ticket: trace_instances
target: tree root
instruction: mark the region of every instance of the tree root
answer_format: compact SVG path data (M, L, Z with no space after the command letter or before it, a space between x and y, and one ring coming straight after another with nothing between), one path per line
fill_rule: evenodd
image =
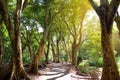
M14 71L13 69L10 80L24 80L22 79L26 80L30 80L30 79L26 73L23 69L17 69Z

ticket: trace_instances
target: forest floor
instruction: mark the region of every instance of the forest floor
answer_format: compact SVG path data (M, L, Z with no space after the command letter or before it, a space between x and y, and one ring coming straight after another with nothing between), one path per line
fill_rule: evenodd
M65 63L51 63L47 65L48 66L38 71L42 74L40 76L30 75L30 78L33 80L100 80L102 70L103 69L99 68L98 69L100 73L97 79L95 78L91 78L88 74L87 76L83 75L85 76L81 75L77 75L77 69L74 68L76 67L71 67L71 64L69 63L63 62Z

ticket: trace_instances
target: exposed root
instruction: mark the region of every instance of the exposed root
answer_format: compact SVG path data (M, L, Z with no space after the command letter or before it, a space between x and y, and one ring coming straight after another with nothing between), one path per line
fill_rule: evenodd
M26 80L30 80L30 79L26 73L23 69L17 69L17 71L15 70L16 71L12 70L14 71L12 72L10 80L24 80L22 79Z

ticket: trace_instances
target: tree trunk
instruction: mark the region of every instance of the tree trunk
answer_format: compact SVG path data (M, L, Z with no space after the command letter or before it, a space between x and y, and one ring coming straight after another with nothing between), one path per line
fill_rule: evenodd
M77 44L76 37L74 36L73 35L74 41L72 44L72 65L77 65L77 53L82 44L82 27L78 30L80 31L79 42Z
M47 53L45 55L45 63L48 64L49 53L50 47L50 36L48 36L48 42L47 49Z
M112 26L107 26L107 25L104 20L102 21L101 22L101 39L103 54L103 68L102 79L100 80L119 80L119 74L117 66L115 60L113 52L112 43L111 39L112 41ZM109 27L111 28L108 28Z
M15 43L11 46L13 46L13 58L12 56L13 60L12 59L13 63L13 67L12 70L11 79L9 80L18 80L23 79L30 80L25 71L23 67L22 56L22 52L21 39L20 34L21 36L20 29L20 19L21 9L22 11L21 7L23 4L22 3L23 1L22 0L18 0L17 3L17 4L14 16L14 34L10 34L13 36L14 36L14 42L12 43Z
M23 2L25 2L21 0L17 0L16 8L14 16L14 28L12 25L11 18L9 14L8 7L8 2L7 4L6 0L2 0L1 2L0 0L0 5L1 9L0 14L1 12L2 18L3 18L8 31L12 47L13 52L12 59L12 71L11 75L10 80L19 80L24 79L29 80L29 78L26 73L23 67L22 58L21 42L20 33L20 28L19 30L20 24L20 16L22 8Z
M56 62L56 56L54 47L56 47L52 44L54 44L52 40L51 46L52 48L53 60L53 62Z
M20 33L19 26L20 26L16 21L15 23L15 36L14 45L12 45L13 47L13 58L12 56L13 60L13 66L12 71L11 80L16 80L25 79L29 80L29 79L23 67L22 56L21 42ZM16 17L15 16L15 18L16 18ZM11 35L12 35L12 34L11 33Z
M74 44L72 46L72 65L77 65L77 61L76 63L77 58L77 54L78 48L77 49L78 46Z
M56 47L57 45L56 49L57 48L56 52L57 50L57 56L56 54L57 59L57 63L61 62L60 61L60 54L59 45L60 37L57 41Z
M0 67L1 69L2 62L3 50L3 46L2 33L2 29L1 31L2 25L2 21L0 21Z
M115 14L117 11L119 4L120 1L118 0L111 0L110 4L108 1L109 0L101 0L100 2L100 6L97 6L94 2L93 0L89 0L92 6L98 15L100 19L101 27L101 40L103 55L103 69L102 76L101 80L120 80L117 66L115 60L113 52L112 43L112 27L113 21Z

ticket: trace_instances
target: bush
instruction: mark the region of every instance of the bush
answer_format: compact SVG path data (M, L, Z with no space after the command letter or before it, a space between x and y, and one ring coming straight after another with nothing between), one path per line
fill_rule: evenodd
M78 75L84 75L91 76L93 78L98 78L99 74L98 68L94 67L90 67L89 65L90 65L88 60L84 60L79 64L78 69Z
M104 59L100 58L97 60L93 61L89 61L90 66L101 67L103 66L103 60Z
M23 61L24 63L28 63L31 62L31 59L29 55L27 54L29 53L23 53Z
M78 65L81 66L89 66L89 64L88 60L84 60Z
M88 60L83 60L78 66L79 70L83 73L87 73L88 72L88 68L89 64Z

